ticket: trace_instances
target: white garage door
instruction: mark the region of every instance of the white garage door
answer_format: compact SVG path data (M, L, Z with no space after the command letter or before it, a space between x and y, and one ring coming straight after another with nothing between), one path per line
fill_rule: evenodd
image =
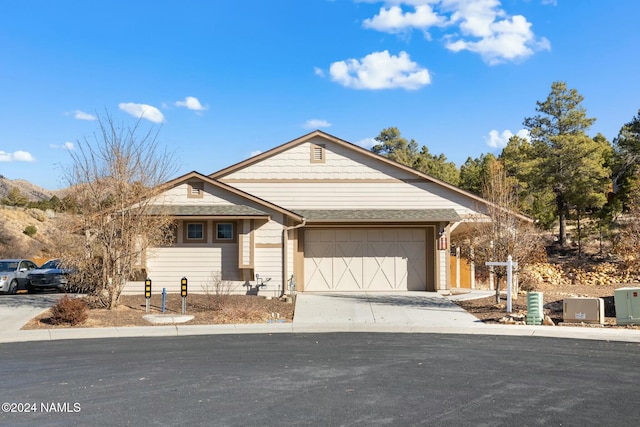
M352 230L328 229L326 230L305 230L304 260L305 291L375 291L426 290L426 278L425 229L358 229Z

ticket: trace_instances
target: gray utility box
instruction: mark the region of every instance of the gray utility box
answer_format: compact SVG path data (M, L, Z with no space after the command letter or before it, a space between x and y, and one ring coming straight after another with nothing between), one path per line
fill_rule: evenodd
M616 320L618 325L640 324L640 288L634 287L627 287L623 288L614 289L614 296L616 315Z
M604 324L605 320L604 307L604 300L601 298L565 298L563 301L563 321L566 323L583 323Z

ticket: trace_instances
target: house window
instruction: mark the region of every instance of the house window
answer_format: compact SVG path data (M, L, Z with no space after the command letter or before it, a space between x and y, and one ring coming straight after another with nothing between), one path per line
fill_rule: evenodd
M223 241L233 241L235 237L233 228L233 223L216 223L216 240Z
M204 190L204 182L200 181L196 181L192 182L188 182L188 192L187 197L192 198L203 198Z
M207 233L206 230L206 223L202 222L185 222L183 232L184 230L184 239L183 239L185 243L201 243L206 242Z
M325 163L325 145L323 144L311 144L310 148L311 146L310 159L311 163Z

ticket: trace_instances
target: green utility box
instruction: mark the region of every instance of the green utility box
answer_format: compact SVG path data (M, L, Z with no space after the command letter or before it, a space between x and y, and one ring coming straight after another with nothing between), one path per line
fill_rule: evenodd
M625 287L621 288L615 289L614 296L616 315L616 321L618 325L625 325L636 324L640 325L640 288L636 287Z
M527 312L526 321L527 325L541 325L544 318L543 305L543 292L527 292Z

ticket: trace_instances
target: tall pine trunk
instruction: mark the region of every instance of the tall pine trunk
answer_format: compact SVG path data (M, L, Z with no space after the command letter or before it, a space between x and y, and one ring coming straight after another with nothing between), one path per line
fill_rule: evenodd
M563 249L567 243L567 239L566 222L568 211L566 202L562 194L557 194L556 198L559 221L559 231L558 240L559 244Z

